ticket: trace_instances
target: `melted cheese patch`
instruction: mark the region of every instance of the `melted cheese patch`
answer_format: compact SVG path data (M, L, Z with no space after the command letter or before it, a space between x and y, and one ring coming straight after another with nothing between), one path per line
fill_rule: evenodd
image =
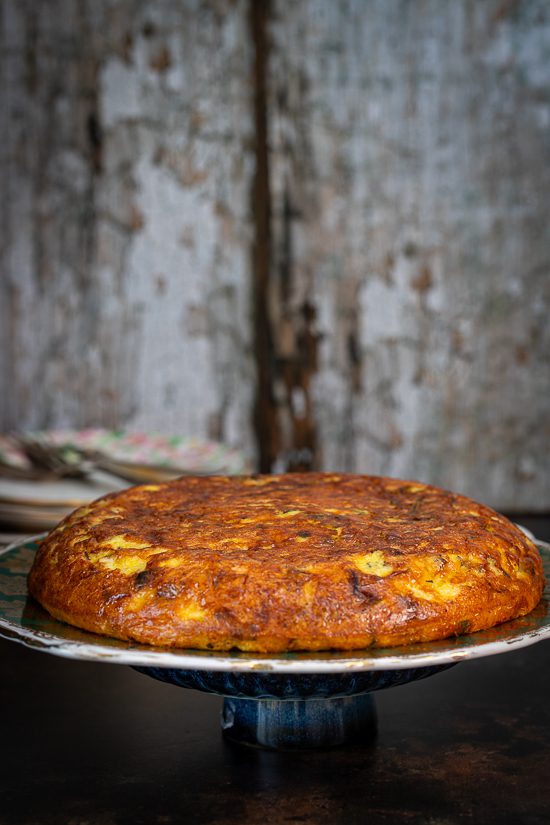
M183 606L179 606L177 610L177 614L180 619L184 621L202 621L207 618L207 614L197 604L189 603Z
M138 611L144 606L147 601L150 601L150 595L147 591L143 591L134 594L127 600L125 608L130 614Z
M450 601L458 597L462 589L462 585L448 580L451 575L459 575L464 563L463 557L458 554L449 553L444 556L432 558L414 558L409 560L408 564L410 573L417 581L404 582L399 588L403 595L407 594L423 600L441 602ZM473 566L466 564L468 570ZM479 572L473 569L474 574Z
M366 574L382 577L388 576L394 569L391 565L386 562L382 551L376 551L366 554L355 555L352 557L355 565L360 571Z
M109 570L116 571L128 576L137 574L145 570L148 562L151 557L166 552L167 548L159 547L150 549L150 545L143 545L149 549L148 553L143 555L133 554L128 553L120 554L106 550L86 554L89 561L96 563ZM133 544L131 549L140 549Z
M303 594L305 602L310 602L314 601L315 596L317 588L316 582L312 581L308 581L303 588Z
M159 567L168 568L176 568L184 565L184 561L182 559L175 556L173 556L161 561L158 564Z
M432 582L426 582L424 587L411 583L407 583L406 588L407 593L421 599L428 601L435 601L439 602L456 598L459 594L461 589L460 586L447 582L442 582L434 581Z
M130 538L126 535L116 535L101 543L101 547L108 547L114 550L123 549L139 550L151 547L150 542L146 542Z
M121 572L125 575L133 575L143 571L147 565L147 559L137 556L118 557L110 555L106 555L100 558L90 559L98 562L105 568L109 570Z

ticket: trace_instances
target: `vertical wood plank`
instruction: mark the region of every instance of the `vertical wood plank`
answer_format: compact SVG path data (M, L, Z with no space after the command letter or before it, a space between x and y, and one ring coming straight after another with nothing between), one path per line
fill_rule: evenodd
M3 59L2 110L8 113L2 164L9 196L2 201L2 350L5 360L1 428L99 424L161 430L224 439L252 454L253 365L251 355L249 250L251 241L249 190L254 160L251 145L253 122L249 106L251 61L245 0L130 2L51 0L45 4L4 2L2 33Z
M280 364L278 386L281 421L300 416L320 429L316 460L326 468L416 477L464 491L503 508L543 508L549 506L550 470L545 459L550 432L549 303L547 221L550 187L548 155L549 8L537 0L521 3L358 0L275 2L271 31L273 45L270 69L271 118L270 122L275 352ZM284 364L308 361L308 350L296 333L301 329L319 343L319 366L298 377L296 401L285 385ZM297 444L289 427L279 463L289 463Z
M252 252L254 356L256 371L256 391L254 407L254 420L258 449L258 467L261 472L270 472L276 459L280 442L280 429L273 393L273 337L269 303L271 276L271 202L269 169L267 71L269 56L267 29L272 4L267 0L263 3L250 2L250 36L254 51L253 85L254 133L255 166L251 197L254 231Z

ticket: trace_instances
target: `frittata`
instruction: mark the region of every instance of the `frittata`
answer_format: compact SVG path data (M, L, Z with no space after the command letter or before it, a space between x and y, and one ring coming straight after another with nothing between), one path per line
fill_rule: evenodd
M56 618L96 633L158 646L266 652L333 649L350 650L427 641L481 630L530 612L540 600L544 583L541 560L537 548L516 526L493 510L465 497L423 483L371 476L309 473L242 477L186 477L166 483L137 486L104 497L72 513L42 541L29 577L30 593Z

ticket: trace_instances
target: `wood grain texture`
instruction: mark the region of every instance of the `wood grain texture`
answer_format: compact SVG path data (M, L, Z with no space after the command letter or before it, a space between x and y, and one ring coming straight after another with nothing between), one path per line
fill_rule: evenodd
M0 203L0 428L104 424L219 437L261 459L263 469L332 469L415 477L464 492L503 509L547 510L550 485L549 243L550 11L544 0L455 0L305 0L256 3L251 0L103 0L1 1L1 167L3 194Z
M55 0L45 3L3 3L3 109L7 114L3 148L5 196L2 200L3 352L2 428L100 424L160 430L220 438L252 452L250 410L253 393L249 314L249 191L252 168L250 94L250 54L244 2L163 1L159 3Z
M276 0L272 22L271 101L271 168L273 257L272 318L280 369L275 392L287 434L279 464L290 462L298 443L292 433L296 418L319 428L318 447L310 462L327 468L419 478L462 491L503 508L549 508L550 469L547 462L550 432L549 307L549 250L547 230L550 184L548 157L550 113L548 94L550 23L545 2L429 2L340 0L334 3L312 0L291 4ZM319 366L303 343L299 333L319 344ZM296 365L290 388L284 371L289 363Z

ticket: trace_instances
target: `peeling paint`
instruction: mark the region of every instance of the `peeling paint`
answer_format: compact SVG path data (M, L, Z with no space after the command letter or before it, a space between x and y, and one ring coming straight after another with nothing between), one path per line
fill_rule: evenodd
M318 305L319 367L312 380L313 414L325 468L416 477L462 491L503 508L548 508L547 423L550 416L548 251L544 225L549 208L548 145L543 125L550 114L547 96L540 92L550 81L549 62L542 57L550 23L544 2L518 4L494 21L494 5L426 2L420 12L408 2L339 3L310 0L291 6L276 0L273 11L270 132L274 236L282 239L285 181L290 181L293 209L290 228L295 249L289 281L296 296L305 290ZM535 456L526 475L521 469L520 454ZM536 343L524 336L534 327Z
M10 41L4 51L3 109L12 115L5 137L3 248L2 352L5 362L1 428L92 425L123 426L203 436L215 435L254 455L250 420L253 385L249 323L250 300L249 267L250 221L248 201L252 163L248 80L251 54L246 25L247 1L219 3L216 13L196 0L163 1L151 7L139 2L85 2L76 6L68 0L56 0L47 6L10 3L2 33ZM34 62L32 86L21 87L31 52Z
M521 3L424 2L420 12L409 2L307 0L254 5L248 0L129 2L52 0L48 5L8 3L2 19L2 147L0 357L0 427L123 426L222 438L260 458L263 469L322 468L413 476L467 493L504 509L547 510L550 369L547 215L550 211L548 145L550 64L545 53L550 21L544 0ZM255 107L257 42L249 15L261 5L263 10L263 134ZM261 188L254 190L257 156L263 157Z

